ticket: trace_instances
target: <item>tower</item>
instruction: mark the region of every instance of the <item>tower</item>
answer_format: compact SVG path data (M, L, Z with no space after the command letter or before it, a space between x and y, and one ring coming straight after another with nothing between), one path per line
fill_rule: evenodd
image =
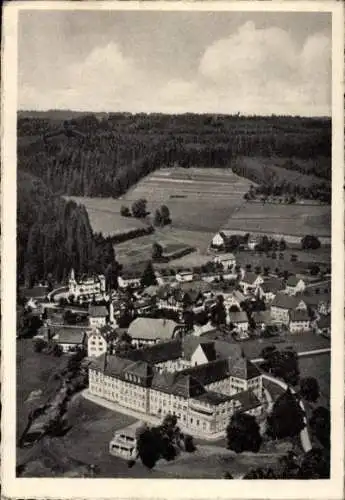
M70 274L68 285L69 285L69 292L71 293L75 293L76 291L77 284L75 278L75 273L73 268L72 267Z

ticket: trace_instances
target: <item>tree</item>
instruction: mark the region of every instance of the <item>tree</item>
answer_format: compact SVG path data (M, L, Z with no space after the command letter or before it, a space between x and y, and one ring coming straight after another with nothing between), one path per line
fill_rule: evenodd
M132 207L132 213L134 217L138 218L142 218L146 217L147 213L147 208L146 210L147 204L147 200L143 198L141 198L133 202Z
M120 214L125 217L130 217L131 215L131 213L129 207L128 207L124 205L122 205L120 210Z
M320 240L315 236L313 235L305 235L301 240L301 246L303 250L313 249L317 249L320 248L321 244Z
M271 414L267 418L267 435L275 439L282 439L288 437L292 437L300 433L301 430L305 427L304 420L304 414L294 394L293 395L289 387L274 403Z
M301 479L328 479L330 476L330 457L328 452L319 448L313 448L304 455L300 468L299 477Z
M143 273L141 280L141 284L143 287L147 287L153 285L157 285L157 281L152 263L153 262L148 262L148 263Z
M154 217L154 225L158 227L163 225L162 215L160 209L156 209Z
M285 380L288 384L295 385L299 382L299 370L297 353L292 349L284 349L283 351L279 351L275 345L265 347L262 351L261 354L264 359L265 365L265 369L274 375Z
M211 312L211 322L215 325L222 325L226 324L226 310L224 304L224 299L223 295L218 295L216 302L216 304L212 307Z
M34 343L34 348L35 352L39 353L43 351L47 346L48 345L46 341L42 339L38 338Z
M307 377L300 380L300 393L303 398L310 402L316 402L320 395L319 385L317 380L313 377Z
M196 449L193 438L191 435L185 435L184 438L184 445L185 451L189 453L193 453Z
M243 479L273 479L277 479L277 476L272 468L268 467L258 468L260 467L256 468L250 469L248 473L243 476Z
M152 246L152 259L155 260L161 259L161 258L163 254L163 248L159 243L155 242L154 242Z
M226 430L227 436L227 447L237 453L240 453L244 451L249 451L258 452L260 448L262 439L260 433L260 428L254 416L245 413L235 412L231 418L230 422Z
M326 408L321 406L316 408L313 412L309 422L312 431L322 446L323 446L327 449L330 449L330 434L331 426L330 411Z
M281 238L279 242L279 251L282 252L286 250L287 246L284 238Z
M171 223L170 213L169 209L166 205L162 205L160 209L161 217L163 226Z

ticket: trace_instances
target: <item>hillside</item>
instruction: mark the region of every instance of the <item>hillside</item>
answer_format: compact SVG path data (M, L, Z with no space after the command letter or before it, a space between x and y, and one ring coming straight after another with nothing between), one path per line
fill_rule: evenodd
M115 260L112 244L102 236L93 233L85 207L71 201L67 202L60 197L53 194L41 180L26 172L18 170L17 207L17 271L19 283L26 281L31 287L35 282L47 278L50 274L52 279L60 280L66 277L66 274L72 266L78 274L92 272L103 272Z
M279 180L288 171L294 172L289 179L290 191L299 185L300 175L311 176L311 187L320 186L315 192L323 194L329 191L331 170L331 120L294 117L253 117L186 114L182 115L109 113L87 115L65 111L48 111L39 113L21 112L18 117L18 167L42 179L54 192L67 195L84 196L119 197L143 177L159 168L169 167L232 168L240 175L260 184L267 182L267 169L259 168L243 165L242 158L275 160L274 175Z

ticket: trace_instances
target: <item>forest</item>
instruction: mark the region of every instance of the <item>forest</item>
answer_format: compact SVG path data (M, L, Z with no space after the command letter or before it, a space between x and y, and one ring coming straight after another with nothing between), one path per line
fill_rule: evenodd
M17 274L19 283L26 283L29 288L41 280L47 279L60 281L65 279L72 266L78 275L90 273L107 273L110 280L114 279L113 274L117 272L114 252L112 242L98 234L93 234L85 207L72 201L66 201L61 197L52 193L46 185L39 179L19 169L18 176L17 201Z
M331 120L326 118L278 117L255 117L191 114L180 115L113 113L89 114L53 111L44 113L21 113L18 117L18 166L43 180L55 193L79 196L119 197L130 187L155 169L169 166L233 168L235 172L260 184L267 184L267 172L261 167L262 159L277 158L284 161L280 177L284 177L284 170L294 171L314 178L303 194L312 198L311 192L321 193L321 198L327 201L330 188L331 166ZM257 168L245 168L237 162L242 157L259 159ZM300 183L296 180L289 182L289 192L293 191ZM280 190L284 191L286 185L278 179ZM280 172L280 167L275 167L275 173Z

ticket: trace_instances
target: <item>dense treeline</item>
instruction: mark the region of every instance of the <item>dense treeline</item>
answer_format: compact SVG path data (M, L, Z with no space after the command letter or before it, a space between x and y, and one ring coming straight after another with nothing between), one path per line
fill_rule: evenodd
M43 180L54 192L72 195L107 196L119 196L144 176L158 168L166 166L234 167L238 157L264 157L295 158L294 162L286 167L319 177L327 183L330 175L331 141L331 124L329 119L311 119L295 117L252 117L186 114L182 115L110 113L88 115L69 112L49 112L36 114L20 114L18 121L18 164L20 168L30 172ZM304 160L316 159L314 166L302 164ZM253 174L244 169L239 175L249 176ZM325 162L317 162L319 157L326 158Z
M17 240L17 270L19 282L25 282L30 286L34 285L37 281L45 279L50 275L52 279L63 280L72 266L78 274L89 273L103 273L116 263L112 242L99 234L93 234L85 207L77 204L71 200L67 202L57 195L53 194L41 180L25 172L18 170Z

